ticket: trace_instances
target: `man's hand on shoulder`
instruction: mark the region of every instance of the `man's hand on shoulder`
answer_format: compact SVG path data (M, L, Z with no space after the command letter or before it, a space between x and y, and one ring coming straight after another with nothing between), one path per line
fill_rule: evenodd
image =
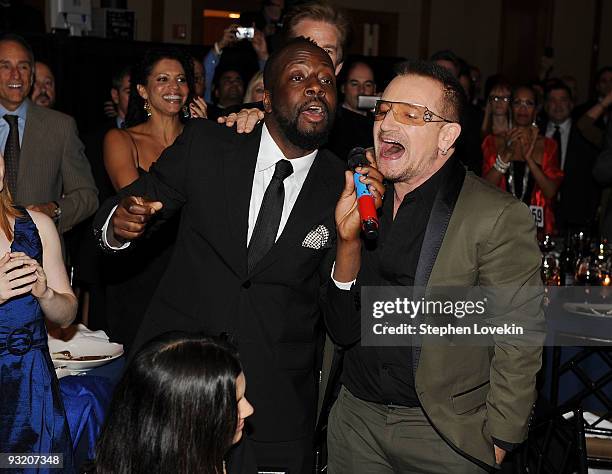
M128 196L121 200L114 213L111 220L112 235L107 235L109 243L113 244L115 239L119 244L141 237L144 232L147 224L153 215L162 209L162 203L157 201L148 201L142 197Z
M221 124L225 123L226 126L232 128L236 123L236 131L239 133L251 133L255 127L264 117L264 112L257 108L252 108L248 109L243 109L236 113L232 113L227 116L218 117L217 122Z

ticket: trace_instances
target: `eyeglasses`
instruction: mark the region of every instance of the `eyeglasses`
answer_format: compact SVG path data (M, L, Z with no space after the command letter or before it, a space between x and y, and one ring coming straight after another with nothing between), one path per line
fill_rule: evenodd
M498 102L502 101L507 103L510 102L511 98L510 96L503 96L491 95L493 96L489 96L489 101L492 102Z
M513 100L512 105L516 107L525 106L525 107L530 108L535 107L535 102L531 100L524 100L517 99Z
M381 100L377 100L374 112L374 120L379 121L384 120L388 112L391 110L396 121L406 125L422 126L431 122L440 122L453 123L453 121L445 118L431 111L424 105L410 103Z

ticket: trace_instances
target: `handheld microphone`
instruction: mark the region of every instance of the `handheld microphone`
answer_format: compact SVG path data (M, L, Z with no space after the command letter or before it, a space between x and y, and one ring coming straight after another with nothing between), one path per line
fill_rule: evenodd
M361 226L365 237L370 240L378 238L379 222L374 199L366 184L362 183L359 179L362 175L353 171L358 167L370 166L370 164L366 157L364 148L358 147L354 147L349 153L347 161L349 169L354 172L354 179L358 204L358 209L361 219Z

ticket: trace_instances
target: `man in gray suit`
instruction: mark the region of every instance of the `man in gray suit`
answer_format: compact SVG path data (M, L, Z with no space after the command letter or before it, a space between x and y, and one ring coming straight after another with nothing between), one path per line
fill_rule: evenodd
M0 149L4 157L6 182L16 204L45 213L55 220L61 234L94 213L97 207L97 192L88 162L84 154L84 147L78 137L75 122L71 117L56 111L37 106L28 99L33 80L34 57L30 46L19 36L8 34L0 37Z

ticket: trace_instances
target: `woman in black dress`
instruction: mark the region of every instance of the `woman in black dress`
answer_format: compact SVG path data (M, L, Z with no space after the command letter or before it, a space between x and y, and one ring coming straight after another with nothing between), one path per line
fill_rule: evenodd
M104 139L104 164L114 188L118 190L128 185L150 169L166 147L170 146L182 131L185 122L190 116L188 105L194 95L193 64L191 58L176 50L148 50L141 62L132 72L130 96L125 128L109 130ZM175 239L179 216L177 215L146 238L134 245L130 250L111 257L107 263L111 266L107 288L107 324L110 338L129 347L135 336L155 289L166 267Z

